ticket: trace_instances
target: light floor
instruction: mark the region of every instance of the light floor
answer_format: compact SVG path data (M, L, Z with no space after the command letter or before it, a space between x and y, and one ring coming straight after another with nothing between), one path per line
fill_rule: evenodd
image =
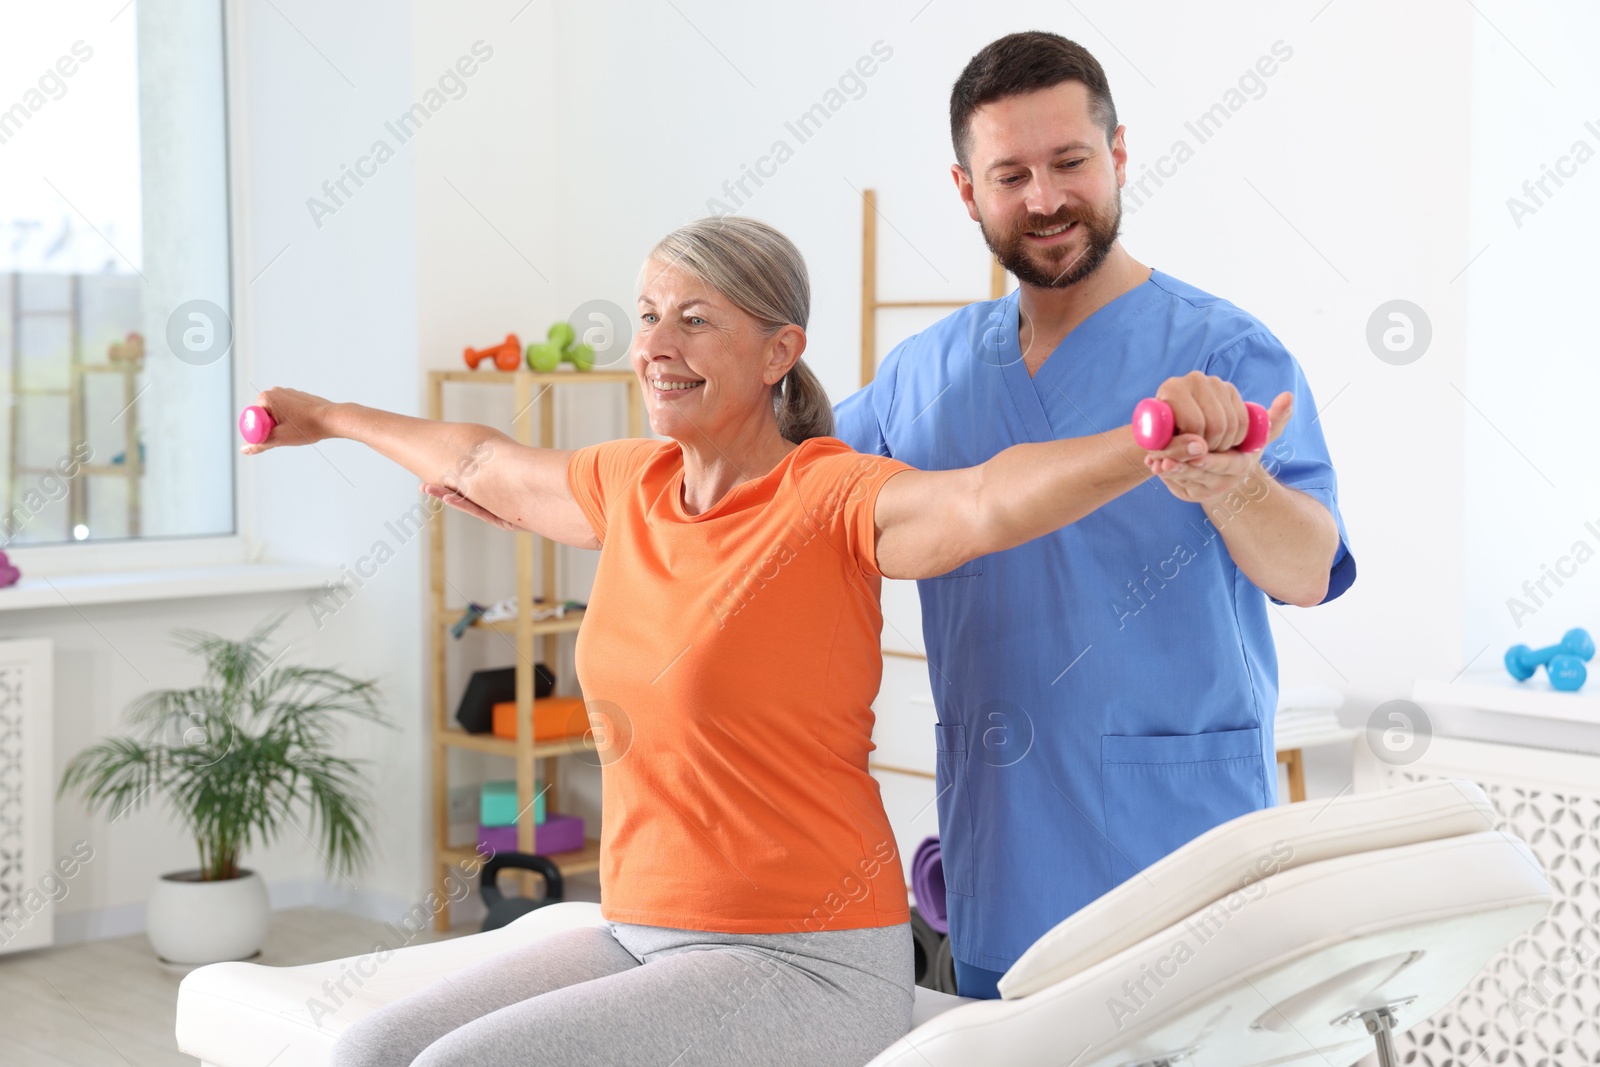
M191 968L161 964L142 933L131 936L29 951L0 957L0 1067L195 1067L200 1061L177 1052L174 1035L176 1000L180 981ZM312 907L275 910L262 952L249 962L275 966L294 965L361 954L385 931L384 923ZM415 943L475 932L474 925L460 925L445 936L423 931ZM588 899L585 895L569 886L568 899Z

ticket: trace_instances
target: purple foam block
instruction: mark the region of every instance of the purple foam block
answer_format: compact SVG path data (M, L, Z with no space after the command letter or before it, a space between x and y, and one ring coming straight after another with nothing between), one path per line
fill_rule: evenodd
M584 821L581 817L551 812L545 823L536 828L536 847L539 854L544 855L581 849L584 845ZM493 827L480 825L478 839L480 851L492 854L518 851L517 826Z
M480 824L478 836L479 852L492 855L504 852L517 852L517 827L513 825L501 827L493 827Z

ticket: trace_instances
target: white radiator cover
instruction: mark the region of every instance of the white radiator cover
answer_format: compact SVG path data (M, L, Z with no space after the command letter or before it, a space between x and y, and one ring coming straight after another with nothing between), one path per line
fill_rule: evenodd
M0 954L52 944L55 904L66 883L58 878L52 848L54 791L52 745L53 712L52 642L41 639L0 641Z
M1497 810L1497 828L1527 841L1557 893L1550 913L1485 967L1452 1006L1396 1038L1402 1063L1416 1067L1544 1067L1600 1063L1600 756L1434 737L1422 758L1406 767L1389 766L1367 753L1357 764L1356 791L1387 788L1437 778L1469 779L1481 785Z

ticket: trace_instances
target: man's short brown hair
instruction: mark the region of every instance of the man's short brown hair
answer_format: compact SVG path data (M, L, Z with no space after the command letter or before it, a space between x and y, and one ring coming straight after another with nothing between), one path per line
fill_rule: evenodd
M1105 130L1108 144L1119 125L1105 73L1096 58L1084 47L1059 35L1041 31L1029 31L1007 35L988 44L970 60L953 86L950 107L951 133L956 156L962 168L968 170L971 145L970 118L980 106L1011 96L1050 88L1067 81L1082 82L1089 90L1091 115Z

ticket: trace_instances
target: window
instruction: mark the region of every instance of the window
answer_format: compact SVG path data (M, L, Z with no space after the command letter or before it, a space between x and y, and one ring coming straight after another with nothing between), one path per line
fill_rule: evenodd
M139 0L122 6L34 5L13 7L0 40L0 395L0 547L231 535L234 531L230 261L223 13L221 3Z

